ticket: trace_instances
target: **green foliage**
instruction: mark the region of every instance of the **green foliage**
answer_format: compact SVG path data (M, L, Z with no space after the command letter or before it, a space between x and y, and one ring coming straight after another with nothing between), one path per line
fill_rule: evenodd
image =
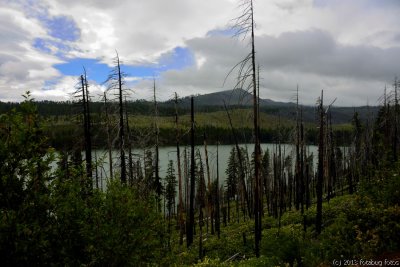
M155 212L155 208L150 203L140 199L133 190L122 185L118 182L110 183L107 190L100 198L99 205L89 210L89 211L83 232L88 243L85 249L91 257L90 263L95 265L122 266L137 266L143 264L155 263L159 261L165 252L163 249L164 238L162 218Z
M328 203L324 203L323 224L323 230L318 239L311 238L309 245L305 252L305 260L310 266L315 265L310 263L326 262L328 263L335 259L370 258L383 252L399 249L400 245L400 239L397 234L400 228L400 209L398 205L393 206L386 208L381 204L374 202L369 196L349 195L335 198ZM315 209L313 208L306 213L307 218L313 218L315 215ZM311 227L311 235L314 228Z
M302 226L299 224L290 224L292 225L285 226L279 229L277 228L273 228L263 231L263 235L261 247L261 254L269 258L273 261L275 265L282 265L285 263L289 263L292 267L295 262L299 263L302 261L301 256L301 250L303 246L302 237Z
M387 207L393 205L400 205L400 166L397 162L392 169L386 168L377 173L375 179L367 180L363 180L360 185L360 194L366 196L370 197L374 202L379 203Z
M168 166L166 180L165 196L167 203L168 216L172 216L172 210L175 202L177 181L176 179L175 172L173 165L173 161L171 160L170 159Z
M69 159L64 155L60 156L61 162L57 170L53 170L51 164L55 159L51 150L47 145L33 101L28 94L19 111L14 110L0 116L0 183L0 256L5 266L77 266L84 265L107 266L136 266L154 264L161 264L166 252L165 248L164 227L162 217L155 211L154 200L141 198L136 191L115 181L109 183L105 192L94 190L89 193L84 186L86 177L82 175L82 164L68 166Z
M226 188L227 193L228 201L233 198L234 198L237 193L237 189L239 170L239 166L237 157L237 153L235 152L235 148L233 147L230 152L230 156L229 156L227 168L225 172L227 176L226 183Z
M198 261L198 234L193 245L187 249L177 244L178 232L171 226L167 235L164 220L156 210L153 192L154 178L153 156L150 150L146 151L144 168L146 185L140 185L140 178L136 189L121 185L119 181L110 181L105 191L87 191L84 186L87 182L84 172L80 151L71 156L66 153L59 153L60 157L58 167L54 166L55 159L53 149L49 148L36 108L28 94L25 101L16 109L0 116L0 256L5 266L50 265L78 266L82 265L103 266L136 266L147 265L178 266L195 264L199 266L279 266L293 265L314 266L331 263L333 259L344 258L348 259L373 258L381 253L400 250L400 201L400 179L398 163L382 161L381 165L366 177L360 177L355 194L336 197L323 204L322 233L316 236L314 221L316 210L314 205L302 214L297 211L285 212L279 221L271 217L263 217L263 233L260 258L254 258L254 221L248 220L222 227L220 239L205 232L203 236L203 248L206 256L202 262ZM227 192L231 200L237 193L239 168L237 154L232 149L227 171ZM170 161L167 178L166 194L168 210L173 206L176 193L176 180L172 163ZM206 189L203 165L197 164L197 204L203 205ZM246 151L242 149L245 172L249 171L251 167ZM268 177L269 161L266 154L263 163L264 176ZM360 120L355 116L354 126L361 131ZM237 253L241 256L233 260L227 260ZM170 227L175 220L170 217Z

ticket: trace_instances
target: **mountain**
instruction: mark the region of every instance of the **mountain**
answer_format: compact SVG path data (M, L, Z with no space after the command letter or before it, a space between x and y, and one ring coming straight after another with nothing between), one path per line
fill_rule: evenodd
M223 110L224 101L227 106L235 107L247 108L251 107L253 103L253 94L250 93L242 89L235 89L200 95L195 95L194 100L195 110L202 112L210 112L219 110ZM380 107L374 106L346 107L341 107L331 106L330 111L333 124L341 124L350 123L355 112L358 112L361 120L374 119ZM260 111L272 115L280 116L284 118L295 118L296 112L296 104L292 102L279 102L268 99L260 99ZM302 115L304 121L309 122L315 122L316 118L316 111L315 106L311 106L301 105ZM180 100L179 105L182 109L186 111L190 109L190 97L185 97ZM167 107L173 105L173 101L168 101L160 103L160 107Z
M196 106L223 106L225 101L227 106L243 106L245 107L253 105L253 95L247 91L242 89L235 89L229 90L222 91L201 95L194 95L194 102ZM292 107L296 105L293 103L278 102L268 99L260 99L260 106L262 107L266 106L271 107L285 107L283 106ZM183 97L180 103L184 106L190 106L190 97ZM164 103L170 102L169 100Z

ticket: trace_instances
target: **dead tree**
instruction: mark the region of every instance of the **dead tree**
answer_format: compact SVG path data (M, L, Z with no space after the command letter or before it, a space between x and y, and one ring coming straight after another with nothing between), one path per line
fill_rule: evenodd
M86 74L86 70L84 68L84 74L80 76L80 88L77 92L81 91L83 114L83 118L84 140L85 155L86 169L86 174L87 180L85 184L89 190L92 188L92 153L91 130L91 120L89 102L90 102L89 98L88 83Z
M160 179L159 174L159 135L158 116L158 112L156 96L156 89L155 80L153 80L154 105L155 113L155 119L154 123L155 131L155 165L154 169L155 173L155 186L157 198L157 206L160 212L161 210L161 197L162 191Z
M398 145L398 111L398 100L397 91L399 84L399 82L396 76L394 84L394 130L392 146L393 154L393 161L396 162L397 162L398 157L397 153Z
M108 105L107 100L107 96L105 91L104 93L104 105L106 120L107 141L108 148L109 164L110 177L112 180L113 176L113 166L112 151L113 145L112 147L111 133L111 129L110 114Z
M123 87L124 83L123 79L125 75L121 70L121 66L119 57L117 52L115 59L115 67L110 74L106 82L109 83L108 90L115 90L118 103L118 114L119 118L118 135L118 140L120 155L121 176L120 178L122 183L126 185L127 179L127 175L125 153L125 137L124 114L124 107L123 102L125 89Z
M323 92L322 90L318 108L319 114L319 134L318 157L318 174L316 187L317 201L316 225L316 230L319 235L321 233L322 221L322 194L324 175L324 156L325 146L324 142L325 140L324 136L325 136L324 132L325 124L325 114L323 106Z
M123 107L123 98L122 83L123 85L122 78L120 65L120 61L118 55L117 56L117 61L118 81L119 103L119 138L120 150L121 172L121 183L126 184L127 179L126 172L125 151L124 147L125 139L124 127L123 114L124 116Z
M195 185L195 158L194 137L195 135L194 130L195 132L194 125L194 104L193 95L191 98L191 129L190 134L191 138L191 152L190 185L190 194L189 221L187 224L187 247L188 247L193 243L194 213L194 207Z
M215 226L218 237L219 240L220 236L220 203L219 184L219 146L218 148L219 143L217 140L216 163L216 197L215 195L216 203L216 210L215 219L216 221Z
M261 238L261 212L260 189L261 185L260 178L260 158L261 151L260 147L258 111L258 102L256 72L255 43L255 38L254 31L255 33L254 11L253 0L242 0L241 6L243 9L243 13L235 19L235 23L234 27L236 30L236 36L245 36L250 35L250 39L251 51L247 56L232 69L232 70L239 66L238 81L235 88L247 88L253 92L253 112L254 142L255 146L254 153L254 182L255 186L254 191L254 204L255 226L255 251L256 257L259 257L259 246ZM246 87L246 83L250 78L250 81Z
M210 171L209 164L208 156L207 143L207 137L205 132L204 131L203 140L205 155L206 166L207 182L207 199L206 197L207 204L206 202L207 208L206 220L207 226L207 234L208 232L208 222L210 215L211 217L211 234L214 234L214 228L213 219L214 219L212 198L211 185Z
M133 159L132 152L132 148L131 133L129 124L128 113L127 109L125 109L126 128L127 136L128 157L128 167L129 173L128 171L129 177L129 185L131 186L133 185L134 175ZM126 103L127 103L126 96L125 98L125 106L127 106Z
M180 134L178 118L178 100L176 92L175 94L175 116L176 138L177 159L178 181L178 192L179 196L178 203L178 215L179 219L180 235L179 244L181 245L183 244L184 226L184 220L183 216L184 212L183 202L182 185L181 161L180 158Z

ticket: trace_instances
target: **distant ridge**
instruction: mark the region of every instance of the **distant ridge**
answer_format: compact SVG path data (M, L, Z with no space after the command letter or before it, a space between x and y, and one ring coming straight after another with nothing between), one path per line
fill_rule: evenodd
M253 95L247 91L239 88L240 89L235 89L222 91L201 95L195 95L194 98L195 104L199 106L223 106L225 100L226 105L239 106L251 106L253 103ZM288 102L278 102L268 99L260 99L260 107L266 106L273 107L292 107L296 104ZM181 99L181 100L184 105L189 103L191 97L189 96Z
M253 95L245 90L238 89L228 90L201 95L195 95L194 100L195 108L196 112L206 112L224 111L224 102L233 109L238 108L251 108L253 101ZM330 109L332 123L337 124L351 123L355 111L359 113L359 118L363 121L374 120L380 108L379 106L339 107L333 105ZM291 102L279 102L268 99L260 99L260 111L264 113L290 119L295 119L296 111L296 104ZM77 106L69 102L38 101L37 105L39 113L44 116L57 116L70 115L72 107ZM126 108L130 114L141 114L150 116L154 114L154 103L144 100L136 100L134 101L128 101ZM158 103L159 113L160 116L174 116L175 112L175 105L173 100L163 101ZM316 107L301 105L302 113L303 121L312 123L316 122ZM178 109L180 114L188 114L190 111L190 96L179 99ZM19 106L19 103L5 103L0 101L0 114L7 112ZM104 105L102 102L91 102L91 111L95 113L103 112L102 110Z
M233 89L201 95L194 95L194 102L196 109L204 110L208 106L212 110L223 109L224 100L228 106L233 106L237 108L241 106L245 108L252 106L253 102L253 95L250 93L242 89ZM344 107L331 106L330 110L333 124L350 123L353 117L354 112L358 112L360 119L364 121L374 119L380 108L376 106ZM268 99L260 99L260 108L262 112L287 118L295 118L296 110L296 104L292 102L279 102ZM303 120L307 122L315 122L316 116L315 106L300 105L302 112ZM179 105L185 109L190 109L190 96L181 98ZM167 101L162 103L167 106L173 104L172 101Z

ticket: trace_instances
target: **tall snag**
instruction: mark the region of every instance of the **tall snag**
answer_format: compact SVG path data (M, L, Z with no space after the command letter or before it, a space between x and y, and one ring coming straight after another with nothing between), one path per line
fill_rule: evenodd
M316 226L316 230L319 235L321 233L322 221L322 192L323 188L324 170L324 153L325 147L324 140L325 140L324 136L325 118L325 114L323 106L323 92L322 90L318 108L319 114L319 134L318 157L318 174L316 186L317 203Z
M127 175L125 153L125 137L124 114L124 108L123 104L124 92L123 86L124 84L123 77L124 79L124 74L121 70L120 60L117 52L114 60L115 64L115 68L111 72L106 82L108 85L108 90L116 90L116 96L118 100L118 114L119 118L118 133L118 141L120 153L120 157L121 175L120 179L123 184L126 184L127 180Z
M397 163L398 155L397 151L398 149L398 114L399 110L398 109L398 97L397 93L399 82L396 76L394 83L394 102L395 100L394 107L394 130L392 146L393 154L393 161Z
M125 136L124 131L124 124L123 115L124 117L123 107L122 78L121 74L120 61L118 55L117 56L117 61L118 81L119 103L119 138L120 150L121 172L121 183L126 184L127 177L126 176L126 169L125 154L124 145L125 139L124 141Z
M216 197L215 195L216 203L216 207L215 218L216 222L215 223L215 227L218 237L219 240L220 236L220 205L219 178L219 141L217 141L216 154Z
M127 138L128 156L128 167L129 173L128 171L129 177L129 185L131 186L133 185L134 175L133 158L132 151L132 147L131 134L128 117L128 112L126 107L125 112L126 126ZM125 106L127 106L127 101L125 96Z
M251 51L245 58L245 59L238 63L232 70L239 66L238 82L235 87L243 88L245 87L253 92L253 116L254 138L254 143L255 147L254 152L254 204L255 226L255 253L258 258L259 256L259 246L261 238L261 216L262 210L260 198L260 189L261 185L260 176L260 156L261 152L260 145L258 111L258 102L256 73L255 44L255 32L254 9L253 0L242 0L240 5L243 9L243 13L235 19L235 27L237 36L243 35L245 37L250 33L250 39ZM248 78L251 81L246 85Z
M175 116L176 138L177 159L178 181L178 192L179 196L178 203L178 213L179 221L180 233L179 244L181 245L183 244L184 226L184 216L183 218L184 212L183 202L182 185L182 175L181 170L180 149L180 133L178 119L178 98L176 92L175 93Z
M214 224L213 220L214 218L214 214L212 196L211 183L210 172L208 155L207 144L207 136L205 132L204 133L203 137L206 166L207 182L207 191L206 204L207 208L206 212L207 212L206 216L207 228L207 234L208 232L208 222L210 215L211 217L211 234L214 234Z
M194 138L194 100L192 95L191 100L191 136L190 134L191 138L190 137L191 143L191 156L190 177L190 201L189 206L190 204L189 211L189 221L187 224L187 247L189 247L193 242L193 238L194 216L194 208L195 186L195 159Z
M108 105L107 100L107 96L105 91L104 93L104 104L106 120L107 141L108 150L109 164L110 177L112 180L113 176L113 166L112 151L113 145L112 147L111 133L111 129L110 114Z
M89 98L88 84L87 80L86 71L84 68L84 74L80 76L80 88L76 92L76 94L81 93L82 104L83 112L83 118L84 140L85 155L86 169L86 174L87 180L85 183L88 189L92 189L92 153L91 130L91 121L90 117Z
M155 118L154 122L155 132L155 162L154 166L155 178L155 187L157 198L157 206L160 212L161 210L161 196L162 192L161 183L159 175L159 135L158 116L158 112L156 96L156 89L155 80L152 81L154 81L153 86L154 100Z

